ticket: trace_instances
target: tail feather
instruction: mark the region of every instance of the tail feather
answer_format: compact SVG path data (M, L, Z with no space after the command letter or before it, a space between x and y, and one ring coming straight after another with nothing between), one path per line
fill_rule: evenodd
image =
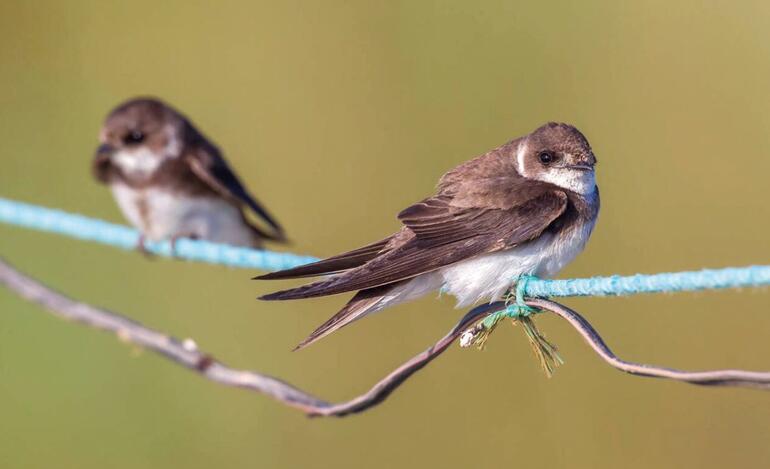
M285 270L270 273L255 277L253 279L262 280L287 279L332 274L358 267L369 261L377 256L387 244L390 238L376 242L355 250L312 263Z
M327 289L335 283L333 278L319 281L302 286L275 292L258 297L258 299L267 301L282 300L291 300L309 298L328 295L333 293L327 293Z
M302 349L328 335L372 312L379 310L384 296L390 292L394 285L386 285L382 286L360 291L337 313L311 333L309 336L297 345L294 350Z

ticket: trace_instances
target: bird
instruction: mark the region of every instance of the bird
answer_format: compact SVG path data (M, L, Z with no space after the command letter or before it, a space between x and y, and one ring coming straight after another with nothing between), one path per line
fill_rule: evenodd
M586 137L573 125L549 122L533 131L459 165L441 177L434 195L408 207L397 215L402 227L391 236L357 249L309 264L256 277L265 280L327 276L322 279L306 285L261 296L262 300L292 300L355 292L351 300L337 313L315 330L294 349L300 349L369 314L438 290L456 297L457 307L500 300L522 276L550 277L557 273L583 250L594 228L601 206L595 175L596 158Z
M251 194L228 164L218 147L199 131L187 117L170 105L157 98L149 97L137 97L119 104L105 118L99 136L99 144L92 162L92 172L97 181L109 186L114 197L125 218L140 232L137 248L146 254L145 241L171 240L173 252L177 239L189 238L246 247L261 248L265 240L286 242L286 235L280 224ZM255 220L260 220L267 228L260 227Z

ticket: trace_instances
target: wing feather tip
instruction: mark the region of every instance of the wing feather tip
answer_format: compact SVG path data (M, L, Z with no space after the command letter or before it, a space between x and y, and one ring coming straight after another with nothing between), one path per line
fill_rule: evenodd
M282 271L274 271L276 272L271 272L264 274L258 275L251 278L253 280L274 280L284 278L280 275Z
M264 301L287 300L292 300L310 298L320 296L324 296L326 293L322 290L324 285L314 284L306 285L291 289L279 291L260 296L259 299Z
M266 301L270 301L283 300L292 299L289 294L292 291L281 291L263 295L258 297L258 300Z
M296 345L292 350L292 352L296 352L301 350L305 348L313 342L315 341L310 338L312 337L308 337L301 342Z
M323 324L295 346L292 350L292 352L301 350L311 345L335 331L338 328L334 327L331 327L327 324Z

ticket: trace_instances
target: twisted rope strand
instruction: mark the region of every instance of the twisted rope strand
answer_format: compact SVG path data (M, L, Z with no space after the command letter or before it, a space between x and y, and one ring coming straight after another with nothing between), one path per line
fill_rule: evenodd
M643 274L559 280L528 278L522 288L517 291L518 295L538 298L580 296L611 296L653 293L768 286L770 282L770 266L754 266L669 273ZM139 238L139 233L131 228L84 216L3 198L0 198L0 222L45 232L49 232L87 241L95 242L128 250L135 249ZM231 246L196 240L181 239L176 242L174 254L169 242L149 242L145 245L148 251L159 256L243 268L273 271L290 268L316 261L316 257Z
M770 266L748 266L736 268L710 269L669 273L647 274L639 274L628 276L612 275L614 276L576 279L554 280L529 280L526 285L526 295L532 297L606 296L619 296L646 293L656 293L767 286L770 285Z

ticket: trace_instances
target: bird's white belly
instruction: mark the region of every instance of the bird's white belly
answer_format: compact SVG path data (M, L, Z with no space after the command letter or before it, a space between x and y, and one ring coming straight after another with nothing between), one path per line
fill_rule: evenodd
M125 217L150 240L163 240L175 237L195 237L215 242L246 246L253 246L255 239L252 232L244 222L239 209L221 199L210 197L194 197L156 188L134 189L123 184L113 184L112 189L115 198Z
M483 301L495 301L501 298L519 275L534 275L540 277L549 277L556 274L582 251L593 227L593 223L587 223L558 236L546 234L535 240L508 250L479 256L445 267L439 271L443 279L443 291L457 297L457 307L465 307Z

